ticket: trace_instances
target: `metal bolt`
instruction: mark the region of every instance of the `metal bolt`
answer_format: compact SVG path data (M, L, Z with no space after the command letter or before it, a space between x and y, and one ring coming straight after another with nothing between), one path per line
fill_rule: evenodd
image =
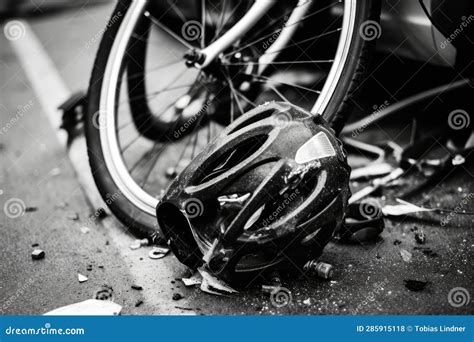
M313 272L319 277L325 279L331 279L333 275L333 266L327 263L321 262L316 261L318 260L311 260L304 265L303 269L308 272Z

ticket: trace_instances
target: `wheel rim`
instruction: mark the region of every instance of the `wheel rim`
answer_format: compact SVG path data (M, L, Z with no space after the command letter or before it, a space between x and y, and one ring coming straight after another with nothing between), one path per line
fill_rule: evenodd
M106 167L120 192L129 202L142 211L150 215L155 215L155 209L159 199L146 191L132 176L123 158L121 147L117 135L117 122L116 117L118 92L117 87L123 72L123 61L127 51L128 44L139 21L146 12L147 0L134 0L127 11L118 32L111 51L104 74L104 80L102 86L102 96L100 102L100 109L98 113L99 133ZM345 0L344 5L344 11L339 41L333 65L330 69L323 88L315 104L312 108L312 113L323 113L338 84L344 66L348 57L355 17L355 11L356 0ZM236 104L240 103L238 99L239 95L235 92ZM271 82L268 80L262 79L261 81ZM279 94L282 99L285 95ZM272 89L277 93L277 89ZM233 103L231 94L231 104Z

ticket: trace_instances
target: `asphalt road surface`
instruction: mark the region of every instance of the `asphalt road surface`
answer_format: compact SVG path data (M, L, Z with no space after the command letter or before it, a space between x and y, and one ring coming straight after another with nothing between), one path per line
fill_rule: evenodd
M83 140L76 142L72 162L64 146L64 139L58 129L61 113L54 110L70 93L86 88L98 44L97 40L113 7L113 1L85 6L80 4L64 9L53 6L42 13L24 18L29 40L38 42L42 50L41 56L26 52L18 42L7 39L3 32L8 20L1 23L0 46L0 183L0 207L18 198L28 208L20 217L0 211L0 306L1 314L42 314L61 306L93 298L104 284L113 288L113 300L124 307L122 314L246 314L465 314L473 312L472 302L459 308L449 303L448 296L452 289L462 287L473 295L472 256L473 246L472 217L457 216L446 226L440 226L440 217L422 216L429 219L387 221L385 230L379 240L366 246L330 244L320 259L334 265L335 273L332 281L306 276L284 280L284 285L291 293L291 301L282 307L273 304L256 283L232 296L216 297L184 286L180 279L191 273L170 254L159 261L148 258L149 246L134 251L128 247L135 239L112 217L91 221L88 217L97 210L97 197L87 168ZM473 169L466 168L459 176L449 180L427 195L433 197L432 203L453 207L474 192ZM415 290L406 286L407 279L426 282L426 287ZM31 253L35 248L42 248L46 254L44 260L32 260ZM426 243L422 246L415 241L415 233L421 231L426 233ZM47 83L50 78L40 76L51 72L59 75L54 84ZM78 282L78 272L88 277L86 282ZM470 201L465 209L473 211L474 201ZM175 293L181 294L183 299L173 300ZM85 226L91 229L87 234L81 230ZM142 290L132 289L132 285L140 285Z

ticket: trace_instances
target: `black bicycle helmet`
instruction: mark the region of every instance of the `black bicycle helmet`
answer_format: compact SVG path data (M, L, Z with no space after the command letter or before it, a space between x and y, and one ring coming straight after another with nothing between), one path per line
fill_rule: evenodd
M285 262L300 267L310 258L317 258L343 220L350 192L349 187L350 169L340 142L319 114L315 116L295 106L284 103L272 102L258 107L239 118L200 153L180 175L170 185L157 207L158 223L177 258L184 264L194 269L205 264L215 275L225 278L237 272L259 271Z

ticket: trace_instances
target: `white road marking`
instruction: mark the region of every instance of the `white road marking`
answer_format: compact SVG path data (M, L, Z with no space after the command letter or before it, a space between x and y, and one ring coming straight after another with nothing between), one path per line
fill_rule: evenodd
M101 221L112 241L117 247L123 260L129 267L129 271L135 282L143 287L144 309L151 314L171 315L182 314L190 315L197 314L193 311L181 310L174 307L178 305L184 307L190 303L184 299L178 302L172 300L173 292L170 288L170 282L178 275L177 270L185 270L171 255L162 261L148 260L148 249L142 249L135 251L130 250L129 245L135 240L114 217L109 215ZM47 116L61 146L66 146L67 133L59 129L62 115L58 108L71 94L49 56L27 22L23 20L19 20L26 30L23 38L10 41L11 45L33 88L44 112ZM98 191L93 180L88 161L85 137L77 137L67 152L79 182L92 209L107 208ZM141 312L137 308L137 313Z

